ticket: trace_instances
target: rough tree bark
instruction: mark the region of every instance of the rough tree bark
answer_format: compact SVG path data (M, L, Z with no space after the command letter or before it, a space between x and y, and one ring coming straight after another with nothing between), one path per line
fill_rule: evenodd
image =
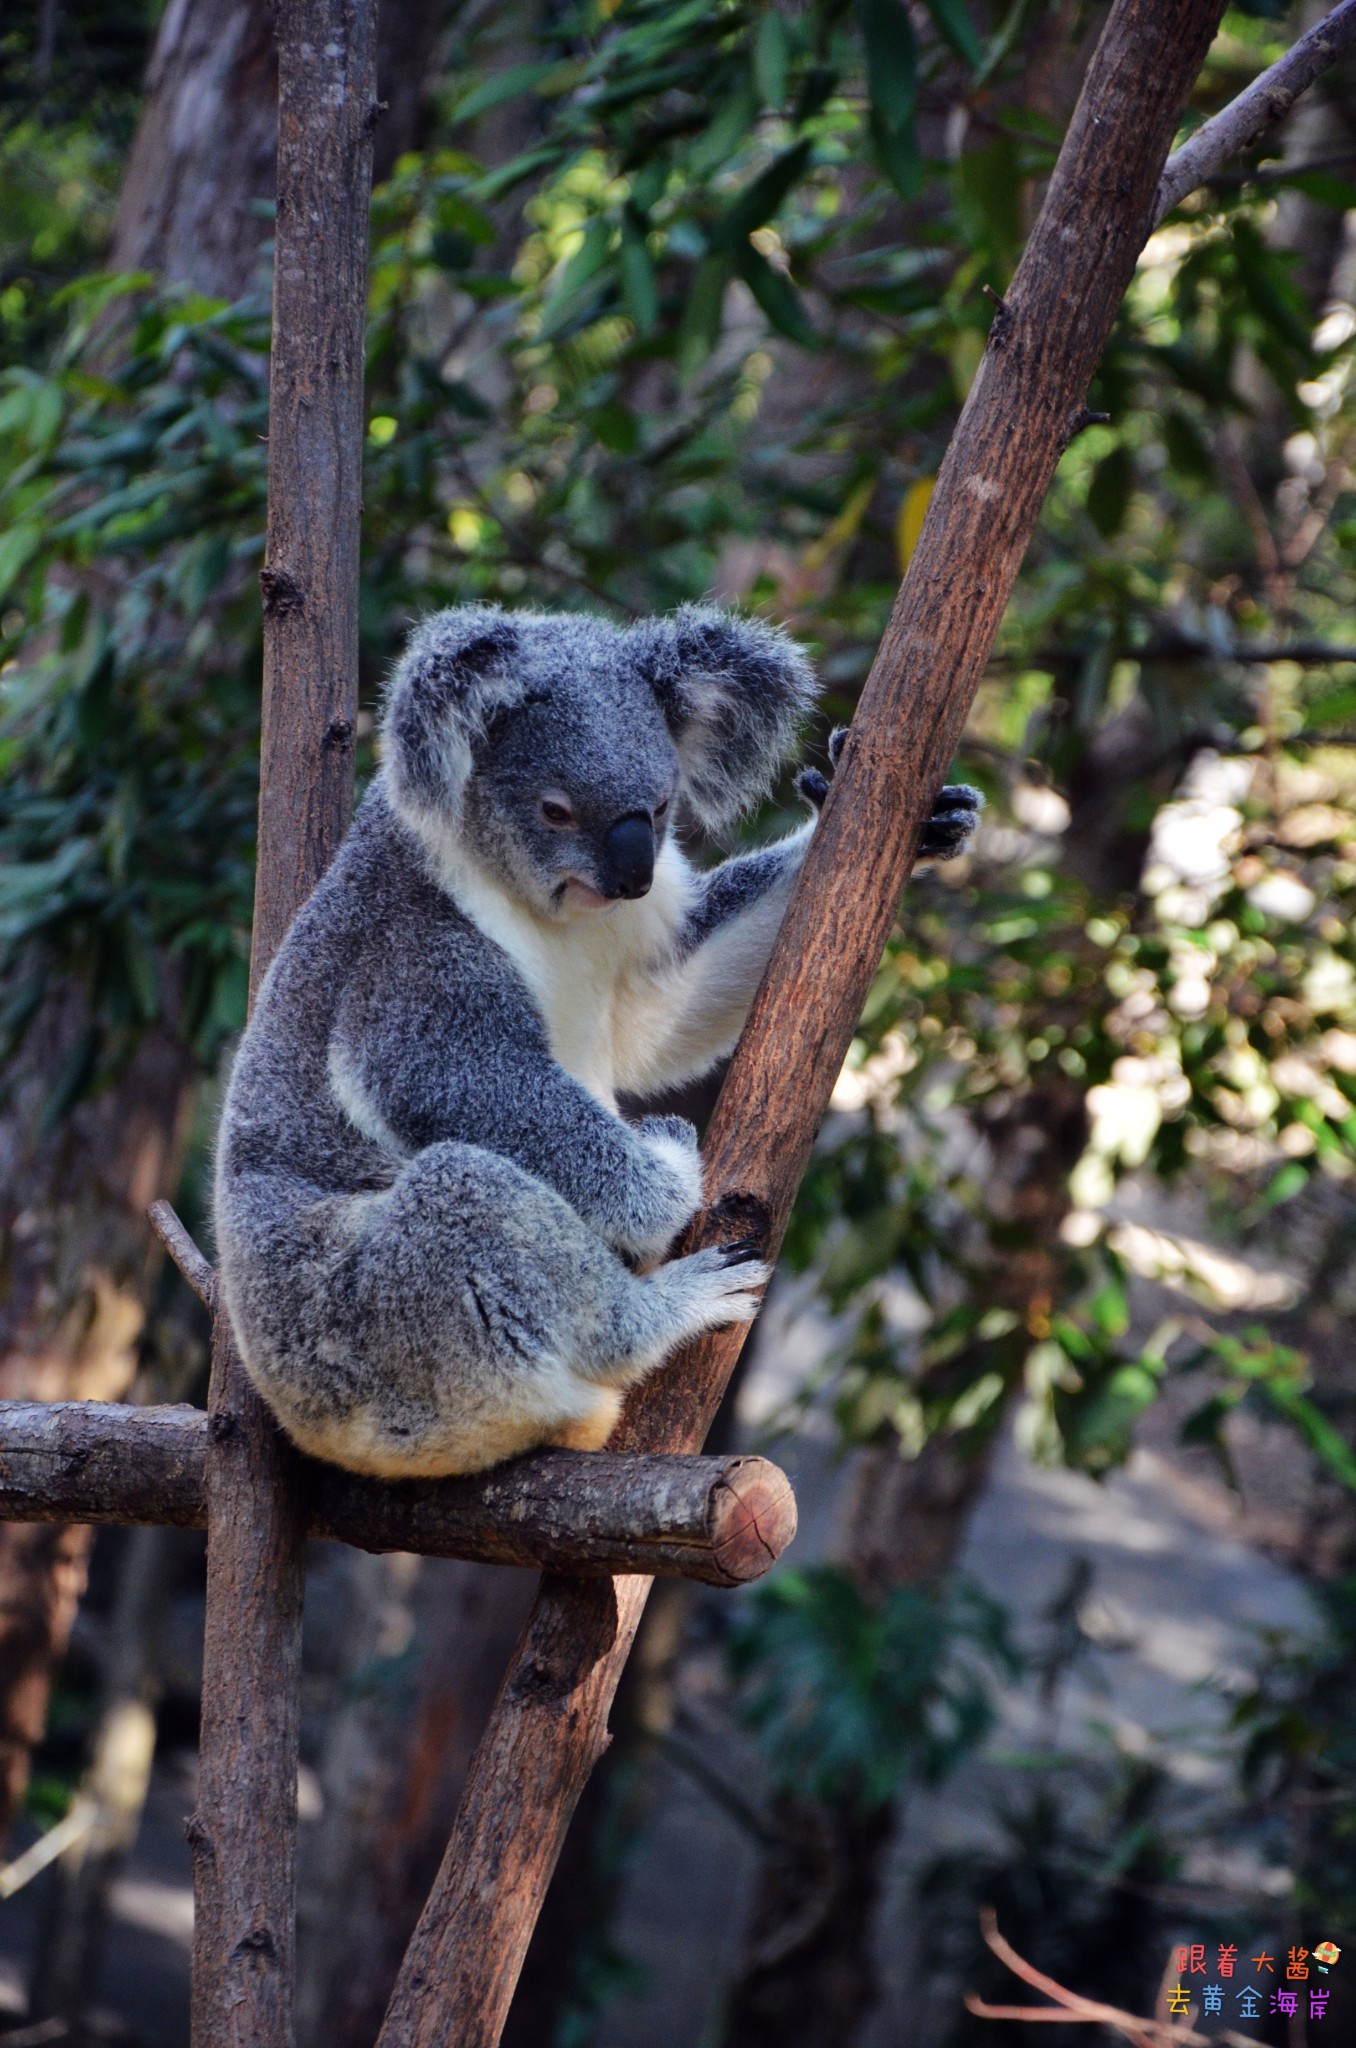
M1080 423L1087 387L1153 218L1156 190L1175 127L1221 14L1220 0L1119 0L1100 43L1028 248L993 329L795 895L707 1137L706 1166L713 1199L703 1233L739 1226L775 1249L908 873L925 810L949 763L1057 460ZM606 1739L605 1718L644 1603L644 1588L620 1580L608 1589L547 1576L474 1764L443 1868L407 1955L382 2034L380 2048L425 2048L455 2038L459 2048L488 2048L498 2040L524 1950L574 1802ZM691 1348L683 1370L655 1377L629 1406L620 1440L648 1448L689 1449L710 1422L743 1334L725 1332Z
M539 1452L473 1476L400 1482L373 1480L296 1455L305 1524L318 1537L371 1551L478 1559L501 1566L544 1566L599 1576L635 1572L677 1575L724 1587L746 1584L767 1570L794 1537L797 1511L788 1479L772 1462L755 1455L672 1457L620 1456L603 1453ZM81 1402L0 1405L0 1521L26 1516L189 1528L206 1524L212 1445L220 1433L199 1409L179 1404L136 1408Z
M268 528L263 571L264 645L258 857L249 984L252 1002L292 919L331 860L350 819L358 673L358 606L369 197L376 104L376 0L285 0L280 7L277 203L269 427ZM208 1552L198 1806L189 1825L195 1893L192 2011L193 2048L290 2048L294 2038L295 1854L306 1482L303 1471L244 1373L224 1311L215 1317L207 1463Z
M235 299L254 282L276 178L277 61L274 0L172 0L160 23L146 82L147 102L127 166L115 222L111 267L188 281L204 292ZM374 138L373 178L385 178L399 154L415 145L422 108L422 90L437 38L453 0L386 0L380 11L377 92L385 107Z

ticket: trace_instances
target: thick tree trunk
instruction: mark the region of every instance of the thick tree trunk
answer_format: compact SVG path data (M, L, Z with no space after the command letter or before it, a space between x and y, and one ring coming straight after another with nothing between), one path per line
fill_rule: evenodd
M255 279L275 180L277 73L273 7L265 0L171 0L160 25L148 74L146 105L125 174L115 224L111 268L148 271L228 299L240 296ZM374 177L378 182L417 140L426 75L450 0L385 0L379 17L378 91L385 108L374 135Z

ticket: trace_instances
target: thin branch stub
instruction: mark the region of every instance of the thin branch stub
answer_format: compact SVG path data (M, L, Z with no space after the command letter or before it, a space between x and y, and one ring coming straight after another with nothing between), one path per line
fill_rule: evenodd
M215 1269L194 1241L168 1200L159 1199L148 1207L147 1216L155 1233L185 1280L210 1312L215 1314L217 1307L217 1278Z

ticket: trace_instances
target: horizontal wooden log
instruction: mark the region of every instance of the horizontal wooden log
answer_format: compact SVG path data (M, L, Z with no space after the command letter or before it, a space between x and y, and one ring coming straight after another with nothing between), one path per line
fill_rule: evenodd
M470 1478L388 1483L301 1459L309 1533L373 1551L404 1551L597 1575L637 1573L683 1576L723 1588L747 1583L765 1573L794 1537L795 1500L786 1476L765 1458L541 1452ZM114 1404L0 1402L0 1520L205 1525L204 1476L209 1423L207 1413L188 1406L131 1407Z

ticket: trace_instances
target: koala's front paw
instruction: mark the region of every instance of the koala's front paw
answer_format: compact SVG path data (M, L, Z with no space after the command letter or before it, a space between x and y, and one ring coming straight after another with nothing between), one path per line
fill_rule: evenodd
M795 779L796 792L818 813L828 795L829 779L819 770L811 767L802 770ZM847 725L833 728L828 745L830 774L837 769L849 732Z
M917 858L940 861L954 859L968 850L984 801L982 793L969 784L945 785L937 797L932 813L923 830ZM817 768L806 768L797 776L795 786L798 793L817 812L821 810L829 790L829 778ZM836 727L830 737L828 749L831 773L836 770L849 734L849 727Z
M918 858L945 861L953 859L967 852L985 802L982 793L969 784L945 785L938 796L931 816L924 827L919 846Z
M671 1141L695 1156L699 1148L699 1136L695 1125L688 1119L679 1115L649 1115L640 1119L634 1127L649 1140L657 1139Z
M625 1249L643 1260L664 1252L703 1203L702 1171L697 1130L687 1119L677 1116L648 1116L634 1127L656 1169L647 1182L634 1228L626 1233Z

